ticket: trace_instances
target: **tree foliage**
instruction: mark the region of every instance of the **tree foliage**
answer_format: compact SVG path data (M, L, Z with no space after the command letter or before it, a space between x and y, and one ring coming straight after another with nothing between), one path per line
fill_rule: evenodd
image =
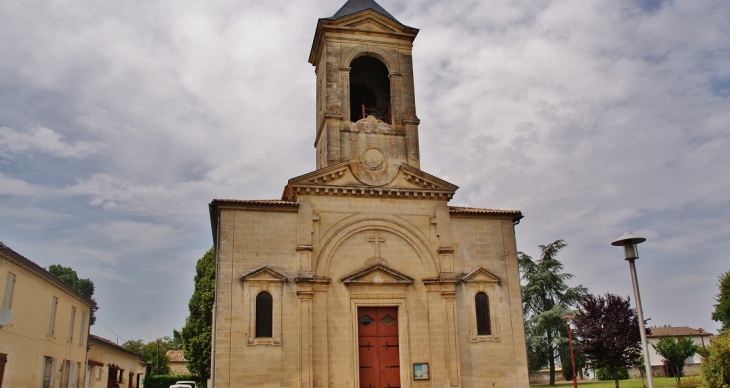
M730 331L727 331L715 338L708 348L709 356L701 363L703 379L707 388L730 388Z
M555 384L555 369L559 345L566 342L566 322L562 317L588 292L584 286L570 287L565 283L574 276L563 272L563 264L556 259L557 253L566 246L564 240L558 240L550 244L539 246L541 253L540 259L535 261L529 256L522 252L518 252L518 263L523 283L522 289L523 311L525 323L527 349L528 353L528 368L532 371L548 366L550 370L550 386Z
M630 298L624 299L617 295L606 293L605 296L588 295L584 300L580 302L578 312L574 318L575 332L581 340L583 351L596 367L605 369L608 376L612 376L617 388L620 374L629 367L637 363L642 351L639 321L636 310L630 307Z
M189 315L182 330L183 350L188 363L188 370L194 375L207 380L210 376L211 357L212 323L212 311L215 295L215 252L213 247L198 260L196 267L195 285L193 294L189 302Z
M692 356L701 351L701 348L688 337L683 337L676 340L674 337L666 336L661 338L657 344L652 344L658 354L662 356L666 361L674 376L678 383L680 383L685 359Z
M146 343L142 339L134 340L129 340L121 344L124 348L139 354L147 365L147 375L165 375L169 374L169 365L170 361L166 354L168 350L180 350L179 344L172 338L165 336Z
M712 319L722 323L721 333L727 331L730 326L730 270L719 276L719 285L720 291L716 298L717 304L714 305L715 309L712 315Z
M48 267L48 271L75 290L93 300L93 295L95 290L94 283L89 279L80 279L76 271L69 267L65 267L59 264L55 264ZM92 325L96 322L95 312L98 308L95 304L91 311L88 324Z

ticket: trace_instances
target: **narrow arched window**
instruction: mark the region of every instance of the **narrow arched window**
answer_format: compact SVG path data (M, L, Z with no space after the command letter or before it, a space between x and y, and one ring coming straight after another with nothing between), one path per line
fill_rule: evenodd
M478 335L491 335L491 327L490 320L489 303L488 296L483 292L478 292L475 297L475 301L477 324L477 329Z
M255 338L272 338L272 323L273 303L273 299L270 293L264 291L259 293L256 297L256 306L255 311L256 317Z

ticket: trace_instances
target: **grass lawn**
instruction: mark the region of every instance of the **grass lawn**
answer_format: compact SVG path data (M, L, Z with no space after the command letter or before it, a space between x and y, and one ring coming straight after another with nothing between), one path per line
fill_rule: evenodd
M614 381L578 380L578 387L584 386L588 388L615 388ZM676 382L674 378L660 377L656 377L653 379L655 388L672 388L676 387ZM619 388L642 388L642 383L641 379L631 379L629 380L619 380ZM564 388L572 387L572 381L566 382L560 381L562 382L557 382L555 387ZM549 385L531 385L532 388L543 387L549 387Z

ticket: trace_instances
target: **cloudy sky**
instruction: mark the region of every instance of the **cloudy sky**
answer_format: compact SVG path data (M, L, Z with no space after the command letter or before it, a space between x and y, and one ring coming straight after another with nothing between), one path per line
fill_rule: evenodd
M0 241L44 267L58 262L93 280L100 309L92 333L114 340L155 339L183 326L193 285L195 263L212 244L207 204L214 198L259 199L278 198L288 178L314 170L315 74L307 60L318 18L333 15L345 0L271 0L47 1L0 1ZM380 4L405 24L422 29L414 45L415 86L420 128L422 169L460 186L452 205L522 210L526 217L516 228L519 249L537 257L539 245L563 239L569 244L558 256L574 279L594 293L632 294L628 267L621 250L609 244L625 230L646 236L637 265L645 312L651 324L699 327L715 332L720 326L710 318L719 275L730 268L730 4L725 0L460 0L380 0Z

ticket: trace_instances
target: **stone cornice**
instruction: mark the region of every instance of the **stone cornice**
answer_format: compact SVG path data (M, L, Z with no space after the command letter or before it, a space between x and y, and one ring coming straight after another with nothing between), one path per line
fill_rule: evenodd
M313 195L359 197L381 197L411 199L424 199L443 200L450 201L455 193L444 190L397 189L393 189L373 187L355 187L319 186L309 185L303 186L294 185L290 187L290 191L286 194L292 196L289 198L296 198L300 195Z

